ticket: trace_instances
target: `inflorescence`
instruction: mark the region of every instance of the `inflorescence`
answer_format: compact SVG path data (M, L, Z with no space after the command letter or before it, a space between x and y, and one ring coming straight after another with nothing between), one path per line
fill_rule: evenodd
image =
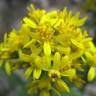
M96 55L96 48L92 41L92 38L88 35L87 31L82 28L87 18L88 17L80 18L80 14L78 11L74 16L67 8L63 8L65 9L61 11L56 11L56 10L48 12L42 9L36 9L32 4L28 9L28 15L23 18L21 27L19 30L13 29L10 33L10 34L5 33L3 42L0 43L0 67L4 66L7 74L10 75L18 70L24 69L24 79L30 80L29 81L27 88L28 86L28 93L31 93L35 91L40 92L40 96L50 96L50 91L56 92L55 93L59 96L60 96L60 93L69 92L70 92L70 87L64 79L67 79L78 87L81 87L86 81L91 81L93 80L95 76L95 72L96 60L95 61ZM88 70L86 76L85 73L85 67Z

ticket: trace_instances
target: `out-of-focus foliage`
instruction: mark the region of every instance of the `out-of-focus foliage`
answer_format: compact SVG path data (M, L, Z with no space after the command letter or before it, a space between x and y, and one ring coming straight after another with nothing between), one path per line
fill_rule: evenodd
M89 19L86 24L87 28L89 28L90 32L90 35L94 36L93 37L94 42L96 45L96 26L95 28L96 24L96 0L85 0L87 1L83 4L82 9L85 13L89 14Z
M11 75L13 76L9 76L4 72L4 68L1 69L0 67L0 86L1 84L0 89L0 96L14 96L12 95L17 96L27 96L26 90L27 91L25 87L26 83L25 81L21 79L22 78L17 75L18 74Z

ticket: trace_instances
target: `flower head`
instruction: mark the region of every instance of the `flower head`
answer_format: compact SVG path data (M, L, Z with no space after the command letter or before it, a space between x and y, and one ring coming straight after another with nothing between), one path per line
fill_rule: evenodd
M65 92L70 92L70 88L66 82L61 78L66 78L72 82L79 87L80 87L85 83L82 77L84 77L84 68L87 66L89 70L88 73L87 77L88 81L90 81L94 79L95 75L95 71L94 69L96 65L95 56L96 58L96 48L92 41L92 38L88 36L87 31L82 29L82 27L87 18L88 17L82 18L80 18L80 13L78 12L74 15L66 8L65 7L63 11L56 11L56 10L48 12L42 9L36 9L32 4L28 9L28 15L23 18L23 21L20 30L12 30L9 35L5 34L4 39L4 41L0 43L0 66L1 68L4 64L5 65L5 69L8 75L12 74L12 72L14 72L19 69L23 69L25 70L24 77L26 79L30 79L31 80L28 85L28 91L29 93L34 91L35 90L40 91L40 95L43 96L50 96L50 90L54 91L56 94L60 96L60 93Z

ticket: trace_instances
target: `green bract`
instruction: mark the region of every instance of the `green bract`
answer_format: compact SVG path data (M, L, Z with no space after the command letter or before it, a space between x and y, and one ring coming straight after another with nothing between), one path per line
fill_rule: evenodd
M68 11L65 7L63 11L54 11L46 12L45 10L37 9L32 5L28 8L28 15L24 17L22 22L23 22L20 29L18 30L13 29L8 36L6 33L4 36L4 41L0 43L0 67L5 66L6 74L10 75L17 70L21 69L25 69L24 78L27 79L31 80L28 84L28 92L31 93L35 91L33 90L37 90L37 92L40 92L40 96L50 96L50 90L51 90L60 96L61 92L70 92L70 86L61 78L66 78L71 82L73 82L76 86L81 87L85 82L82 77L88 78L88 81L92 81L94 79L95 75L95 71L96 61L95 62L96 54L96 49L93 43L92 42L92 38L88 36L87 31L82 29L82 27L85 22L87 18L87 17L83 18L79 18L80 14L78 11L74 16L73 16L71 11ZM85 69L83 68L87 67L89 71L87 76L84 76Z

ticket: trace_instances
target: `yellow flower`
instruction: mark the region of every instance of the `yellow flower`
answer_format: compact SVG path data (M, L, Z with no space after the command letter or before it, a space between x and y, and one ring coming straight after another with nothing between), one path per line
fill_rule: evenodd
M49 74L50 79L51 77L53 82L59 78L61 77L60 74L60 72L56 70L52 70L54 69L50 70L48 76Z
M33 78L35 79L39 79L42 71L40 70L42 69L35 69L33 72Z
M60 93L65 92L70 92L70 88L67 84L62 78L66 78L70 81L74 83L76 86L81 87L85 82L82 77L84 77L84 72L86 69L86 65L88 69L90 66L87 77L88 81L92 81L93 80L95 76L95 72L96 60L95 61L96 55L96 48L92 41L92 38L89 36L87 31L82 29L82 28L87 18L88 17L80 18L80 14L78 11L77 13L73 15L71 11L67 11L69 10L65 7L63 11L55 10L47 12L45 10L41 9L36 9L32 4L28 9L28 15L23 18L22 22L21 27L19 30L13 29L9 34L5 34L4 36L4 40L0 43L0 67L5 66L5 70L8 75L10 75L12 71L13 72L20 69L24 69L24 78L29 81L28 88L28 92L32 93L34 90L39 91L41 96L50 96L50 89L54 92L59 96L60 96Z
M37 31L38 36L40 40L49 41L53 38L54 34L54 29L48 24L47 23L45 27L44 23L43 25L38 26Z
M21 52L23 51L19 50L19 58L23 61L27 62L31 62L32 60L32 59L31 55L28 55Z
M32 18L34 22L35 21L37 23L39 23L41 18L42 18L42 17L46 12L44 9L40 10L42 9L37 9L34 7L35 6L31 4L29 8L28 6L28 15L31 20Z
M87 80L90 82L91 81L95 78L95 71L94 67L91 67L88 72Z
M23 19L23 20L25 24L28 24L26 25L32 28L36 28L37 26L35 22L30 19L26 17Z

